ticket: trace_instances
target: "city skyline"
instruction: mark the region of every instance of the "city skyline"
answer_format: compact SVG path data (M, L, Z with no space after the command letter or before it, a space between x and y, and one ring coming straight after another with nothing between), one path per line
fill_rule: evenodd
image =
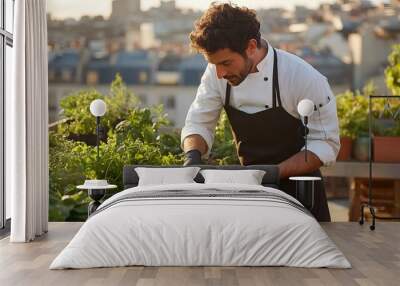
M100 15L107 17L110 15L111 11L112 0L87 0L83 1L79 0L71 0L67 1L63 0L48 0L47 5L47 11L55 18L61 19L64 18L72 18L79 19L82 15L87 15L91 16ZM277 0L269 0L267 4L264 0L235 0L231 2L241 6L246 6L253 9L277 7L292 8L297 5L300 5L312 8L318 7L321 3L334 2L333 0L315 0L311 1L307 0L289 0L285 1ZM204 10L208 7L210 3L215 2L215 0L204 0L200 1L184 0L176 0L177 7L186 9L190 8L196 10ZM142 9L147 10L152 7L156 7L160 5L160 0L147 0L142 2Z

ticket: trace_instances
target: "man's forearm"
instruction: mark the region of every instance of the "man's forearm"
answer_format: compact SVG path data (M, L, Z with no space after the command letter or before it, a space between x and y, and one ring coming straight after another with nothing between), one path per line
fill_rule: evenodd
M192 134L194 135L187 136L184 140L183 144L183 148L185 153L191 150L198 150L200 151L202 155L206 153L208 149L206 141L203 138L203 137L197 134Z
M305 160L305 150L304 150L294 155L288 159L282 162L278 165L280 174L280 178L283 179L293 176L302 175L313 172L320 168L323 164L319 158L315 154L310 151L307 151L307 163Z

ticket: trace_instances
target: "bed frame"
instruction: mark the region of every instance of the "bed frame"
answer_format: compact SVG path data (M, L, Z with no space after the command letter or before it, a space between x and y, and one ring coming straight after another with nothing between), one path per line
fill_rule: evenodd
M235 165L197 165L202 169L210 169L233 170L238 170L255 169L267 171L262 180L262 185L268 187L279 188L279 168L275 165L251 165L247 166ZM144 165L128 165L123 167L123 181L124 189L135 187L138 185L139 178L138 175L134 169L138 167L160 168L183 167L182 165L166 166ZM204 183L204 179L199 172L195 179L196 182L200 183Z

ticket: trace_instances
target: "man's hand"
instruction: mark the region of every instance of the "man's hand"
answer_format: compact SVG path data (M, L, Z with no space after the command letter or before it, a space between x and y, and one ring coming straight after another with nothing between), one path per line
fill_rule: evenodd
M279 174L281 179L285 179L291 176L296 176L311 173L319 169L323 164L317 155L310 151L307 151L307 163L305 160L305 152L304 150L294 155L288 159L282 162L278 165L279 169Z
M185 153L185 157L186 157L183 165L186 166L195 165L199 165L202 163L201 158L201 152L198 150L194 149Z
M185 138L183 143L183 147L185 154L185 159L184 166L200 164L202 163L201 158L202 154L204 154L207 150L207 145L205 141L201 136L197 134L193 134Z

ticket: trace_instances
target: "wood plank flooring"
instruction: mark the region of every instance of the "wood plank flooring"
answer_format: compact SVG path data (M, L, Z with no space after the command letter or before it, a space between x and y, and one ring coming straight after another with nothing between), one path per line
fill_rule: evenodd
M356 223L326 223L322 225L331 238L344 253L352 264L353 268L348 270L336 269L313 269L278 267L132 267L77 270L48 270L49 264L75 234L80 227L82 223L50 223L48 234L31 243L25 244L10 244L8 238L0 240L0 285L5 286L30 285L28 286L45 285L59 286L64 285L72 286L79 285L97 285L176 286L184 285L207 286L217 285L236 286L288 285L383 285L400 285L400 222L378 222L377 229L373 232L369 230L368 225L360 226Z

